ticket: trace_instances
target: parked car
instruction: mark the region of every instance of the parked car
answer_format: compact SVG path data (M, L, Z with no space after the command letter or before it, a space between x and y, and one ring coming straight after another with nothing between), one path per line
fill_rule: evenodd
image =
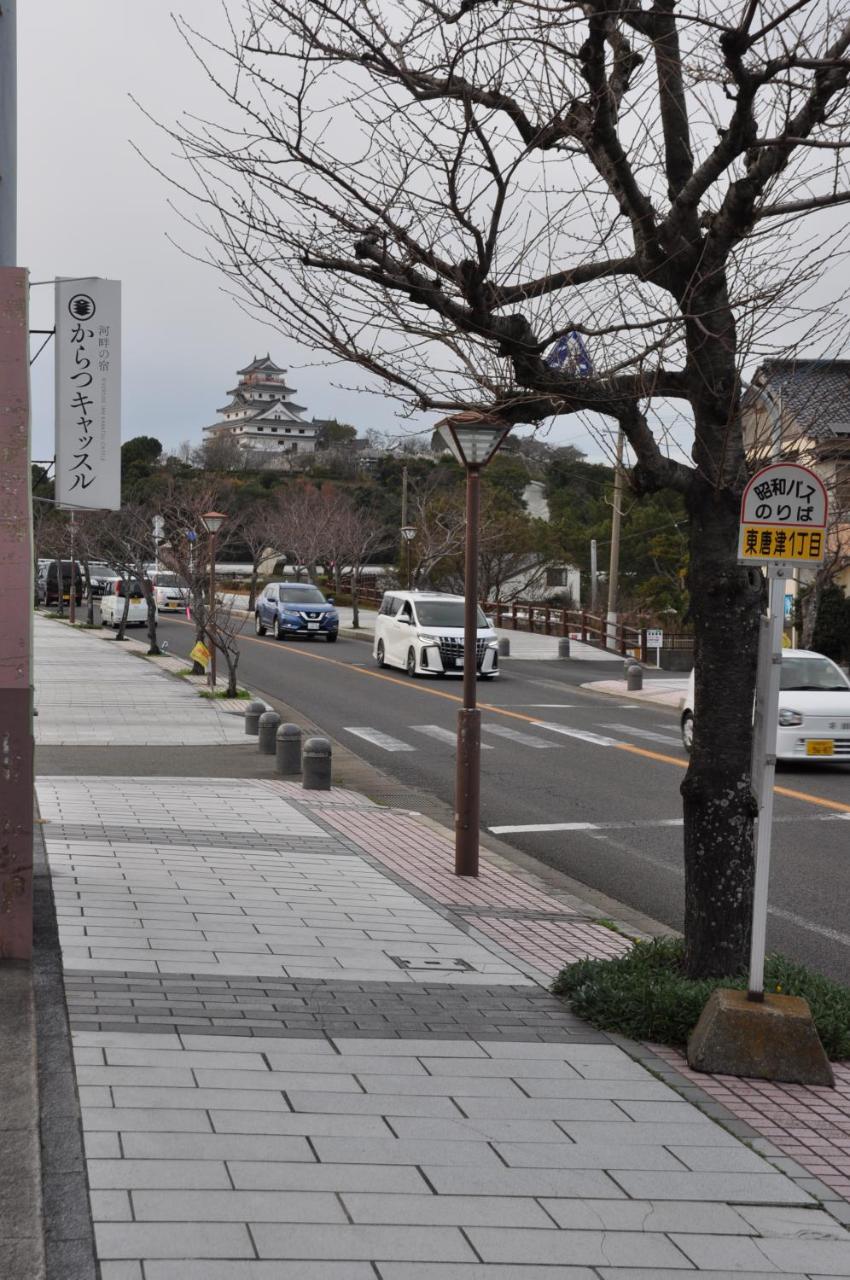
M59 585L59 566L61 562L61 594L64 603L69 603L70 599L72 576L70 560L39 562L39 573L37 583L37 595L38 603L46 606L57 605L59 601L60 590ZM79 562L75 561L73 579L75 586L75 603L80 606L82 599L82 576Z
M90 561L88 566L92 592L93 597L102 597L116 576L114 568L103 562Z
M189 599L189 590L175 573L166 571L153 571L150 576L154 592L154 596L158 611L165 612L177 612L185 609Z
M823 655L807 650L783 649L781 663L777 747L777 759L788 761L850 761L850 680L832 660ZM690 753L693 741L695 689L695 676L692 670L681 710L681 730L684 749Z
M147 606L144 596L142 585L139 581L127 581L123 579L113 579L102 597L100 607L100 618L101 626L109 625L117 628L123 615L125 601L128 590L130 598L127 625L147 625Z
M464 597L456 595L411 591L388 591L384 595L376 621L373 655L379 667L396 666L406 670L409 675L462 674L464 663ZM493 679L499 675L497 635L490 622L479 607L476 649L476 666L480 678Z
M255 630L257 635L264 635L270 628L276 639L284 639L289 636L322 636L330 643L337 641L339 628L339 616L332 599L326 599L318 587L311 583L284 582L272 582L267 585L256 602L255 613Z

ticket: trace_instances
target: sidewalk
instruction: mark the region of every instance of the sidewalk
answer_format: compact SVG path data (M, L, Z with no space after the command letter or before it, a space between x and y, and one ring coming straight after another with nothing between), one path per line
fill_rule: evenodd
M588 681L581 687L621 698L669 707L678 711L687 689L689 677L652 678L645 675L642 690L628 692L626 679Z
M576 901L486 855L477 882L451 875L451 833L407 810L381 808L353 792L305 793L295 783L258 779L57 775L38 778L38 796L56 903L100 1280L664 1280L690 1270L713 1280L850 1276L850 1209L766 1140L753 1150L758 1135L681 1074L674 1056L596 1033L544 989L565 958L618 953L630 944ZM84 702L60 703L103 644L40 620L39 729L51 742L77 728L50 723ZM183 694L185 686L116 646L108 662L112 698ZM180 732L215 734L228 717L193 693L179 704ZM55 1273L67 1280L96 1274L78 1268ZM125 745L137 730L131 717L120 728Z

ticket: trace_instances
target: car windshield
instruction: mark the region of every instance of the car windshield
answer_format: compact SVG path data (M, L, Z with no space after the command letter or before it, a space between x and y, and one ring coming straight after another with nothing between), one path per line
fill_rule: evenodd
M417 601L415 606L419 624L425 627L444 627L462 629L464 625L464 601ZM489 624L485 615L479 607L477 615L477 628L487 628Z
M780 689L785 690L810 691L830 691L850 693L850 684L839 668L831 660L819 655L783 657L780 670Z
M159 573L156 578L156 587L179 587L180 583L175 573Z
M285 586L280 588L280 597L282 602L288 604L322 604L326 603L324 596L316 587L305 585L301 586Z

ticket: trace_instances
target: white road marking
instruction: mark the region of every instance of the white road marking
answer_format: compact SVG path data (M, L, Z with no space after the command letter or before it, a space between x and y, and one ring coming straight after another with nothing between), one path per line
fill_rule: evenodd
M424 725L410 725L409 728L419 733L456 747L457 741L457 734L453 731L434 724L426 724ZM488 750L493 749L489 744L481 743L481 750Z
M538 727L560 734L578 739L597 746L610 747L618 745L617 740L587 731L571 728L552 722L536 721Z
M481 731L510 740L526 747L537 749L546 749L555 747L557 745L541 738L520 732L503 725L484 723Z
M678 735L668 733L662 734L654 731L619 723L602 724L600 727L612 730L657 743L681 745L681 740Z
M344 731L351 733L387 751L394 752L404 751L409 752L416 751L415 747L370 727L351 727L345 726Z
M549 703L535 703L531 704L503 704L506 709L509 707L514 708L541 708L564 709L572 708L577 704Z
M544 824L534 824L493 826L488 829L494 834L521 833L538 833L568 831L588 831L629 830L637 828L664 827L681 827L684 819L676 818L674 819L640 820L595 823L589 822L568 822Z

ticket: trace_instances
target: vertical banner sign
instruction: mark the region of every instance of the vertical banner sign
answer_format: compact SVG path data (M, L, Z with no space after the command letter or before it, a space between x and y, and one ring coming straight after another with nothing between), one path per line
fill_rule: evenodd
M96 278L83 279L57 280L55 290L56 473L55 498L60 506L78 509L120 509L121 385L120 379L121 325L120 282Z

